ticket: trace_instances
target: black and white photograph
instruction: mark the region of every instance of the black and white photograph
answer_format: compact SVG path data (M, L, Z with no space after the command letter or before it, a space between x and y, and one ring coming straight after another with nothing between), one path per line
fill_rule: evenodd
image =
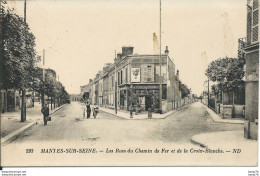
M246 171L244 175L258 175L258 150L259 68L259 0L117 0L0 0L0 84L1 156L0 164L2 168L9 167L112 167L116 166L137 167L143 166L147 167L209 167L253 167L254 169ZM25 176L26 172L21 169L16 173ZM4 169L1 175L10 173Z

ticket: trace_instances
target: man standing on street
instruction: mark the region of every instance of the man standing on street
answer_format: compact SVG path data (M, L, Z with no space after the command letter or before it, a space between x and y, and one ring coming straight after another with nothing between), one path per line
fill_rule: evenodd
M90 118L91 110L90 103L88 102L86 103L87 115L87 119Z
M42 107L41 111L43 114L44 126L48 125L47 124L47 118L49 115L49 109L46 103L43 108Z

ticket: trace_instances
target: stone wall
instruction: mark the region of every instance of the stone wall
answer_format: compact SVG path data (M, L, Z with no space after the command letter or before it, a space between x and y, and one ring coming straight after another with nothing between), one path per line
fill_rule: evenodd
M224 119L231 119L232 117L233 105L225 105L221 104L220 107L220 114L223 118Z

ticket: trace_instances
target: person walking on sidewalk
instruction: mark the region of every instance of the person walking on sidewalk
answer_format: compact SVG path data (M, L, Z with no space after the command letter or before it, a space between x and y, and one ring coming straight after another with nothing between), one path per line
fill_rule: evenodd
M98 114L98 110L99 110L98 106L95 104L93 107L93 115L95 119L97 115Z
M48 125L47 124L47 118L49 115L49 109L46 103L42 109L41 108L42 115L43 113L44 126Z
M87 119L90 118L91 111L91 107L89 102L87 102L86 105L87 115Z

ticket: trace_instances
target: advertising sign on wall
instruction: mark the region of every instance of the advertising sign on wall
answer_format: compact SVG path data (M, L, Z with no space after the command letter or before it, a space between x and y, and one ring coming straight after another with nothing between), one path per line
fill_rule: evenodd
M131 68L131 82L140 82L140 68Z

